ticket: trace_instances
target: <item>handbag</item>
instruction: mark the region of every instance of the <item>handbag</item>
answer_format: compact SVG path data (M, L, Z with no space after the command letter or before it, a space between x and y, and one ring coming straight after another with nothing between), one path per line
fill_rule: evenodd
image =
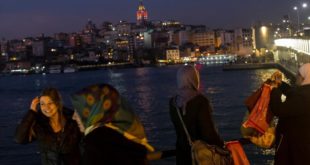
M175 105L176 109L181 122L187 137L190 147L191 147L192 165L233 165L233 162L230 151L225 148L222 148L215 145L211 145L201 140L198 140L192 141L188 131L181 116L179 108Z
M243 137L244 138L248 139L254 144L259 147L264 148L271 148L273 145L275 141L275 128L276 122L273 118L273 114L269 112L269 107L270 91L271 93L270 86L270 82L265 82L264 84L245 100L245 104L249 111L246 111L243 121L243 123L240 128L241 133ZM253 125L251 122L260 123L265 123L264 126L264 130L260 129L257 129L257 127L261 128L261 124ZM250 117L254 118L254 119L249 123L249 119ZM252 116L251 117L250 113L255 113L251 111L256 111L256 114L252 114ZM260 121L256 119L255 118L261 119ZM263 105L262 102L266 102ZM260 105L262 106L257 106Z
M275 132L276 122L274 119L270 122L269 126L265 132L265 133L262 134L255 129L250 127L246 128L242 125L241 125L240 129L242 137L248 139L254 144L259 147L267 149L272 147L275 141ZM249 112L247 110L246 112L243 121L245 121L247 120L249 116Z
M262 92L261 95L257 101L248 118L243 124L244 127L246 128L250 127L255 129L262 134L264 134L267 129L268 129L270 121L271 121L272 117L268 111L269 107L270 95L272 87L266 83L264 83L262 88Z
M271 148L275 142L275 127L269 127L265 133L259 136L255 136L249 137L249 140L254 144L259 147L269 149L267 148Z
M226 142L225 146L226 144L227 149L231 151L231 153L234 163L234 165L250 165L250 164L249 160L248 160L246 155L241 144L238 140L234 140L236 141L232 141Z
M259 88L248 97L245 99L244 103L246 106L249 112L251 112L254 107L256 103L260 97L262 93L262 90L263 86L262 86Z

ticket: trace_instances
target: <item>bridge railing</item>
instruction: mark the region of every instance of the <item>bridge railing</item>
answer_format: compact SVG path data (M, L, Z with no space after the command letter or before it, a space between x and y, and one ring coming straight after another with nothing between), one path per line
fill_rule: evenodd
M310 39L304 39L288 38L280 38L282 39L278 39L274 40L275 44L275 46L282 47L284 47L292 49L305 54L310 55Z

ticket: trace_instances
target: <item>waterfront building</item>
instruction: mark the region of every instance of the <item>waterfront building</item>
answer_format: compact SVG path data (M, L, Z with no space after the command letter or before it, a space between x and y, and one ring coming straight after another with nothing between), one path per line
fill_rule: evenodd
M27 37L23 39L22 40L24 45L27 46L32 46L32 44L34 40L34 38L32 37Z
M74 47L81 47L82 45L82 39L80 35L76 33L73 33L69 35L69 46Z
M195 54L194 48L188 47L184 47L184 45L181 49L180 47L180 58L183 59L188 59L195 58L196 56L196 52Z
M128 50L129 46L129 42L128 39L120 38L119 38L115 40L115 45L117 49L124 50Z
M143 42L143 45L141 45L145 48L151 48L153 47L153 43L152 42L153 38L152 36L153 30L148 30L150 31L145 31L147 32L142 33L140 37L139 36L135 37L137 38L136 41L140 41L139 40ZM139 42L136 42L136 44L139 44Z
M0 43L1 58L1 62L7 62L8 60L9 45L9 41L8 41L4 39L2 39Z
M83 33L85 34L80 34L81 40L82 38L82 43L85 44L86 44L90 45L95 44L96 38L94 34L88 33Z
M84 44L90 44L88 45L94 44L96 40L96 36L97 36L99 30L97 29L95 24L90 20L88 20L88 21L84 28L83 29L81 34L80 35Z
M125 21L119 21L119 23L115 25L116 31L117 31L119 36L129 36L131 34L132 24L129 23Z
M82 33L87 34L91 33L92 34L96 34L98 30L97 29L95 24L89 19L85 26L84 27L82 31Z
M166 60L169 62L179 62L180 60L180 53L179 48L177 48L169 47L171 48L167 48L166 51Z
M115 40L119 37L118 34L118 33L115 29L115 28L111 31L105 31L104 34L104 43L108 45L114 45L115 42L113 41Z
M134 58L136 48L135 47L135 37L133 35L129 35L131 36L128 36L128 56L126 60L129 61L133 62L131 61L133 61L133 56Z
M136 13L137 25L142 25L142 26L147 24L148 17L148 13L144 5L143 6L143 2L142 1L144 0L140 0L137 12Z
M212 30L205 30L203 31L195 31L193 32L191 37L191 41L193 44L197 44L200 47L204 47L204 49L208 52L214 53L215 51L215 32Z
M252 33L251 29L241 28L239 28L234 30L235 44L235 50L236 54L241 55L248 55L252 54L253 50L252 41Z
M106 21L101 24L99 29L98 30L98 34L100 37L104 37L106 32L112 31L114 28L115 30L115 28L111 22Z
M224 46L225 36L225 30L221 29L215 29L215 47L217 48L221 48L219 47Z
M170 30L173 31L178 30L182 27L181 23L178 21L170 20L168 21L163 21L161 24L161 28L165 30L169 30L168 31Z
M273 42L274 40L274 26L273 28L272 24L267 24L257 23L253 26L252 27L252 34L253 50L254 50L256 55L264 55L270 50L271 50L274 44Z
M169 33L166 31L153 31L151 34L151 38L152 48L161 48L163 49L169 46Z
M9 45L11 46L9 48L10 52L20 53L18 52L24 52L26 50L26 46L23 41L24 40L11 40Z
M191 33L189 31L185 30L177 30L179 31L175 31L172 36L172 42L180 46L186 43L190 42L191 37Z
M33 56L39 57L43 57L46 56L47 52L47 40L43 38L44 39L41 39L33 41L32 48L32 52Z
M65 44L67 45L69 42L69 34L65 33L61 33L63 32L59 33L55 33L54 35L54 39L60 41L61 41Z
M235 39L234 41L235 37L234 32L233 30L226 30L224 36L224 44L226 48L225 48L229 53L234 52L234 45Z
M137 48L141 48L146 47L151 48L151 36L150 36L152 31L154 31L150 29L149 31L146 27L139 26L135 26L132 28L132 32L131 34L133 37L134 43L134 47Z

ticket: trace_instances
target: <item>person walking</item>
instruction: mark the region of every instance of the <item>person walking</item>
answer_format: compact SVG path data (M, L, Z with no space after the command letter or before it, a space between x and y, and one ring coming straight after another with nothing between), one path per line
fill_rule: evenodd
M176 133L176 165L188 165L192 164L191 152L191 148L188 141L187 137L177 112L179 110L181 114L183 120L189 133L192 140L202 140L209 144L218 146L223 148L224 143L217 131L212 117L212 108L209 99L200 92L199 91L199 83L200 83L198 71L193 66L187 65L180 68L177 73L177 95L170 99L169 103L170 117L175 129Z
M26 114L18 125L16 129L15 136L15 140L17 143L24 144L30 143L37 139L39 144L39 148L41 156L41 165L79 165L81 156L80 153L79 145L82 135L77 124L75 120L72 119L74 111L64 107L62 103L62 99L60 94L57 89L53 88L47 88L42 91L41 96L33 98L30 108Z

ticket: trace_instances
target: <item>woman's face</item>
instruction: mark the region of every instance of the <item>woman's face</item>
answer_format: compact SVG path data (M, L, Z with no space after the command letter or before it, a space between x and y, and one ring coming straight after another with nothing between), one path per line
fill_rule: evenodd
M40 105L42 113L47 117L50 117L48 118L55 116L57 113L58 115L58 108L57 106L52 99L48 96L41 96L40 99Z

